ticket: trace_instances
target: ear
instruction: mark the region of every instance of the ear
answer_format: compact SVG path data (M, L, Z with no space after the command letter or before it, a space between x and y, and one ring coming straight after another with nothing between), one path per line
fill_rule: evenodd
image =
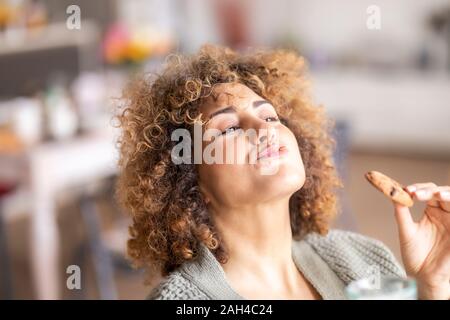
M203 188L200 188L203 198L206 204L209 204L211 201L210 197L207 195L207 191L206 193Z
M206 204L209 204L211 200L210 199L210 198L205 190L204 186L200 183L199 184L199 188L204 200Z

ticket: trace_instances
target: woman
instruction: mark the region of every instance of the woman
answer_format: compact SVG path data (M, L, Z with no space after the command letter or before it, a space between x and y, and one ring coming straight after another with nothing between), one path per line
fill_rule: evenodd
M308 95L304 59L289 51L267 51L239 54L226 48L204 45L197 54L189 57L175 56L168 60L162 73L158 77L141 79L126 89L124 110L119 117L122 134L120 141L120 165L122 170L117 187L118 198L133 217L128 246L130 256L138 266L145 267L152 276L160 274L165 278L150 294L151 299L344 299L344 286L353 280L368 276L370 271L376 269L383 275L406 276L387 247L379 242L354 233L327 229L336 212L336 189L341 186L331 159L333 142L329 135L330 126L322 109L312 104ZM450 186L438 187L431 183L418 183L408 187L408 191L415 200L428 202L420 222L414 222L407 207L394 204L399 233L403 261L407 274L417 279L420 299L450 299Z

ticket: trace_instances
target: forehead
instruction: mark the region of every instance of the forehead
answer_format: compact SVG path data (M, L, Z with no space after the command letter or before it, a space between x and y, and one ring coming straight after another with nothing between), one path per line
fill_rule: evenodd
M246 86L242 84L238 83L224 83L215 85L211 95L204 100L200 107L200 111L206 114L211 111L220 107L228 106L233 105L236 107L244 107L245 102L249 103L248 102L260 97L252 90Z

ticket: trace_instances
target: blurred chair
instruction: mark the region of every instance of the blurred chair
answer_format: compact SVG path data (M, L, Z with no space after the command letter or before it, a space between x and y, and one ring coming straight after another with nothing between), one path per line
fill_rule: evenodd
M0 286L0 299L8 300L13 299L14 295L13 286L13 275L11 269L11 256L8 249L8 243L6 229L6 223L4 215L2 203L4 198L11 194L15 190L16 186L9 184L0 185Z
M350 148L350 126L345 120L336 120L333 135L336 142L335 152L333 156L338 174L344 186L347 184L348 176L348 161L347 161ZM339 215L337 220L339 227L350 230L357 230L356 220L350 206L347 194L341 190L339 193L341 214Z
M96 281L96 285L100 299L110 300L119 298L115 279L115 271L120 269L130 272L133 270L125 257L126 240L128 235L127 227L129 222L125 220L125 215L118 209L114 199L115 175L109 178L103 179L94 191L86 191L81 194L78 200L83 227L86 233L86 239L76 253L75 259L79 265L83 263L89 255L92 260ZM98 201L105 200L110 204L111 212L107 212L111 221L109 228L105 228L102 221L104 217L98 208Z
M88 246L92 257L100 299L105 300L117 299L117 293L114 281L114 267L112 258L107 246L102 240L102 232L99 214L96 208L95 201L95 196L84 194L80 200L80 206L81 214L86 231Z

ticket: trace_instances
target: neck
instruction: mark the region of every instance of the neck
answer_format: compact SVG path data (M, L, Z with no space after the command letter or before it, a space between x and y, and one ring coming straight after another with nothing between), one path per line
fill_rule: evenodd
M220 233L228 254L228 262L224 266L225 270L232 268L235 264L241 268L255 271L261 268L261 266L269 266L283 273L288 268L292 267L292 233L290 224L289 205L289 198L285 198L274 202L254 204L232 208L226 208L222 206L220 210L213 210L214 221Z

